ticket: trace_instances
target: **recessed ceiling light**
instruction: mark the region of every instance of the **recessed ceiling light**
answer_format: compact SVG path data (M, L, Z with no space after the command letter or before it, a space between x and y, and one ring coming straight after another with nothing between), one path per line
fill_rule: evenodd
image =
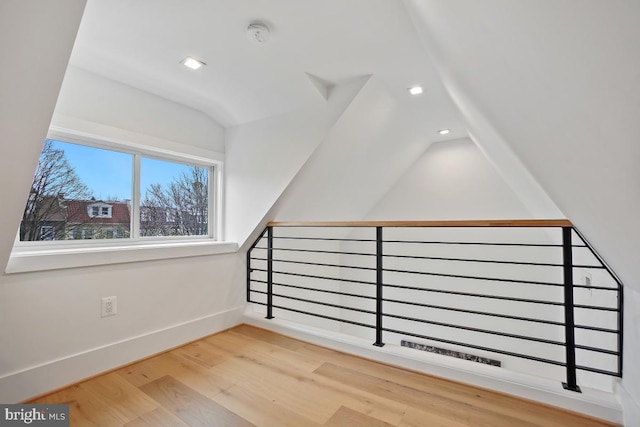
M408 89L408 90L411 95L418 95L423 93L423 88L420 86L415 86Z
M191 69L196 70L200 68L205 65L206 65L204 62L197 60L191 57L185 57L181 62L182 64Z
M442 129L437 132L441 135L446 135L450 133L450 129Z

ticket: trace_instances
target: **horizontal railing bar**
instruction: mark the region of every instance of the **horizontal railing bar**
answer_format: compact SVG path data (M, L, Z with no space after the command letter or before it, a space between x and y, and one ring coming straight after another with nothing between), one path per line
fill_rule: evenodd
M370 299L375 300L376 298L372 296L368 296L355 294L336 291L324 290L307 287L287 284L283 283L273 282L273 285L281 286L291 288L306 290L324 293L335 295L339 295L359 298L366 299Z
M584 366L576 365L576 369L607 375L612 376L621 377L622 375L620 372L616 372L598 369L596 368L588 367Z
M535 247L540 247L561 248L562 244L519 243L495 242L471 242L449 241L424 241L402 240L384 240L384 243L398 243L421 244L457 245L497 246ZM359 239L308 237L280 236L274 236L273 239L305 240L353 242L375 242L375 239ZM576 248L589 248L585 245L572 245ZM587 265L584 268L595 268L595 266ZM255 247L255 249L267 249L262 247Z
M275 236L272 238L277 239L302 240L306 240L329 241L334 241L355 242L376 242L376 239L362 239L332 238L310 237L283 236Z
M566 366L565 362L554 361L556 360L545 359L513 352L506 351L477 345L465 343L455 341L407 332L405 332L387 328L383 328L384 331L398 334L411 336L428 340L447 343L448 344L457 345L469 348L511 356L544 363L547 363L559 366Z
M363 327L370 328L375 328L374 326L359 322L349 320L345 319L341 319L330 316L314 313L276 305L274 303L273 307L284 310L289 311L295 312L303 314L322 318L339 322L346 323Z
M619 310L618 308L606 307L593 306L585 305L574 304L574 308L588 309L604 311L618 312Z
M376 256L376 253L347 252L333 251L321 250L307 249L285 248L280 248L274 247L273 250L301 252L317 253L321 253L341 255L351 255L372 256ZM257 247L257 249L267 249L263 248Z
M437 293L441 293L464 296L494 299L498 299L510 301L530 303L545 304L558 306L562 306L563 302L558 302L526 299L511 297L497 296L463 292L443 290L428 288L419 288L401 285L387 284L384 284L384 286L395 288L423 291ZM475 312L471 310L459 309L448 307L408 302L403 302L398 300L384 299L388 302L402 303L446 310L465 312L473 314L478 314L499 317L511 318L517 320L529 321L555 325L564 326L564 323L541 319L525 318L520 318L516 316L505 315L494 313L489 313ZM322 276L318 276L302 275L305 277L324 279ZM327 278L331 280L342 281L350 281L348 280L333 278ZM254 279L250 280L260 283L266 283L266 281ZM372 285L372 283L355 281L357 283ZM274 273L297 275L293 273L281 273L274 270ZM319 292L334 293L336 291L321 291ZM374 298L372 297L366 297L362 296L362 298ZM584 327L586 330L588 327Z
M390 299L384 299L385 302L413 305L422 307L480 315L539 323L560 326L564 326L564 323L541 319L530 318L494 313L489 313L451 307L442 306ZM402 286L402 288L413 290L452 294L466 296L494 298L511 300L511 297L504 297L486 296L479 294L440 290L434 290L426 288L419 288ZM283 286L326 293L363 298L364 299L376 299L373 297L335 291L322 290L274 282L274 284ZM606 333L619 334L617 330L585 325L575 325L575 328ZM252 282L263 283L267 283L265 280L251 279ZM384 285L392 287L399 287L402 285ZM521 299L515 299L519 302L531 302L536 301L521 301ZM260 291L252 290L252 292L265 293ZM362 282L365 284L372 284L368 282ZM555 304L553 305L563 305L561 303ZM334 279L338 281L343 279ZM320 276L316 278L324 278ZM546 302L539 302L544 304Z
M488 246L504 246L527 247L545 247L560 248L563 246L560 244L548 244L526 243L518 243L496 242L471 242L449 241L426 241L404 240L384 240L384 243L430 244L445 245L465 245Z
M604 287L596 286L578 285L574 284L573 287L575 288L590 289L599 290L614 291L618 291L620 290L616 288Z
M549 340L541 338L531 337L503 332L495 331L484 329L452 324L447 324L447 323L415 318L387 313L384 313L384 316L399 319L423 323L445 327L464 330L505 337L548 344L550 345L565 346L564 342Z
M573 264L573 268L593 269L605 269L607 268L601 265L589 265Z
M305 299L303 298L295 297L279 294L273 293L273 297L278 297L288 299L320 305L337 308L369 314L376 315L375 311L343 306L335 304Z
M580 231L580 230L573 226L573 230L583 243L584 243L584 247L588 248L591 253L597 260L606 270L609 274L616 282L619 288L622 290L623 286L622 282L614 271L608 265L605 261L600 255L600 254L595 251L593 247L592 247L587 243L587 239L585 237Z
M311 275L307 275L295 273L276 271L273 273L277 272L281 274L289 274L298 275L303 277L307 277L323 279L334 280L340 280L348 282L360 283L365 284L374 285L374 283L363 281L351 280L336 278L320 276ZM574 285L573 288L579 288L599 290L612 291L619 291L619 289L615 288L593 286L579 285ZM255 271L259 271L266 272L267 270L256 268L250 268L250 270ZM267 259L261 258L250 258L253 260L265 261ZM562 285L553 285L556 286L564 286ZM422 288L417 288L415 289L419 290ZM493 280L491 279L483 279L486 280ZM520 283L518 280L516 283Z
M617 356L621 355L618 351L599 348L589 346L581 345L576 344L575 347L577 349L581 349L587 351L595 352L612 355Z
M531 220L459 220L437 221L326 221L304 222L269 222L266 226L279 227L524 227L528 228L533 227L572 227L572 223L566 219L535 219Z
M563 264L549 263L542 263L528 262L516 261L494 260L467 259L463 258L434 257L430 256L418 256L406 255L384 254L384 257L401 258L416 259L437 260L448 261L463 262L486 263L508 264L517 265L542 266L553 267L563 267Z
M580 329L590 330L599 332L608 333L618 334L621 332L620 331L612 329L585 325L574 325L575 328Z
M427 308L431 308L472 314L503 318L515 320L532 322L560 326L565 326L564 322L559 322L541 319L530 318L496 313L483 312L472 310L450 307L427 304L409 301L404 301L384 298L383 301L387 302L411 305L423 307Z
M302 261L291 260L277 259L273 259L273 263L280 262L298 264L305 265L309 265L327 267L347 268L354 269L372 271L376 271L376 267L365 267L346 265L335 264L321 263L317 263ZM262 260L261 258L257 260Z
M394 330L385 328L384 331L395 333L458 345L516 357L563 366L563 363L521 354L459 342ZM364 327L373 328L373 326L358 322L350 321L346 319L340 319L333 317L282 306L274 305L274 308L286 310L345 323L353 324ZM619 352L578 345L575 348L618 356ZM577 369L584 370L607 375L620 376L619 373L582 366L577 366ZM565 345L562 343L558 343L551 341L517 336L505 335L501 333L493 333L502 336L509 336L526 340L558 345ZM345 307L328 304L320 303L313 301L275 294L273 295L276 296L303 301L304 302L317 303L321 305L329 305L338 308ZM390 317L436 324L437 322L422 321L421 319L406 318L402 316L391 315L387 314ZM256 301L249 302L260 305L265 305L267 304ZM254 293L266 294L266 292L253 290ZM491 331L478 330L477 332L492 333ZM375 313L367 311L361 311L367 314L375 314ZM448 325L444 324L445 327L456 327L453 325ZM468 328L462 327L461 329L474 330Z
M544 263L530 262L516 261L496 260L457 258L422 256L418 256L391 254L384 254L384 257L397 258L421 259L449 261L464 262L491 263L517 265L543 266L550 267L563 267L563 264L551 263ZM272 250L288 251L293 252L316 253L320 253L342 255L374 256L377 254L371 253L334 251L307 249L287 248L280 248L274 247ZM590 267L588 268L605 268L600 266ZM268 249L261 247L256 247L253 249ZM250 258L257 260L265 260L262 258ZM589 267L575 265L574 268L585 267Z
M563 287L564 285L558 283L521 280L488 277L478 276L458 275L454 274L442 273L427 272L407 270L393 269L383 269L383 271L388 272L411 274L429 275L432 276L456 278L476 280L481 280L513 283L538 285L547 286Z
M369 281L364 281L360 280L339 278L332 277L326 276L328 277L322 276L312 275L300 273L287 272L275 270L273 270L273 273L276 274L290 275L294 276L311 278L336 281L344 282L361 284L370 285L376 285ZM265 272L268 270L254 268L253 271L260 271Z
M505 246L528 247L542 247L561 248L562 244L549 244L527 243L488 242L469 242L447 241L418 241L396 240L384 240L384 243L411 243L420 244L461 245L494 246ZM318 241L330 241L353 242L363 242L367 243L376 242L376 239L360 239L309 237L283 236L274 236L273 239L305 240ZM575 245L572 247L587 248L587 245Z
M559 302L539 300L535 300L511 297L487 295L472 293L463 292L457 291L452 291L442 290L430 288L419 288L402 285L389 284L385 283L384 286L402 289L407 289L430 292L475 297L493 299L497 299L511 301L540 304L547 305L564 306L564 302Z
M467 313L472 314L503 318L547 324L560 326L564 326L564 323L538 319L507 315L495 313L488 313L470 310L412 302L389 299L384 299L385 302L414 305L415 306ZM374 297L342 292L325 290L274 282L275 285L292 288L312 291L345 296L374 300ZM619 334L619 331L603 328L581 325L575 325L576 328L597 331L607 333ZM592 351L615 355L620 355L615 351L584 346L576 345L576 348ZM437 322L424 322L427 323L438 324L442 326L447 326L456 327L452 325L442 324ZM253 282L264 283L268 283L265 281L252 279ZM251 291L262 294L267 294L263 291L253 290ZM463 327L460 329L466 329L473 330L473 329ZM419 319L405 319L412 320L420 321ZM503 335L499 333L496 335Z

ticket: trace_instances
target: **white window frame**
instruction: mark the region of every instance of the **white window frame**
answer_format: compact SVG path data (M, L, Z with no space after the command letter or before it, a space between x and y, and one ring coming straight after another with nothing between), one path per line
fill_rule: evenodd
M140 236L140 206L141 194L137 191L132 191L132 204L130 238L104 239L90 239L20 242L18 234L5 272L13 273L109 264L236 252L238 248L237 243L223 241L223 162L221 158L205 157L201 155L174 151L143 144L130 142L108 137L99 136L77 131L52 127L47 135L48 139L126 153L133 155L133 189L139 189L140 177L140 158L143 157L209 168L208 184L210 221L207 236Z

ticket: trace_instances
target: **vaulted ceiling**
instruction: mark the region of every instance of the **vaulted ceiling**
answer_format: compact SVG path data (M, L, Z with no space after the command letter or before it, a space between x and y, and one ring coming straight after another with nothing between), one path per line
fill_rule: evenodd
M401 0L326 0L319 2L288 0L220 0L212 1L190 0L111 0L107 1L88 1L71 59L73 65L202 111L226 127L245 123L307 107L338 83L373 74L383 83L399 105L408 107L414 114L430 119L431 127L425 136L432 140L450 139L467 135L461 120L424 50ZM249 25L258 20L271 29L269 42L260 44L250 42L246 33ZM180 62L187 55L205 62L206 66L196 71L185 68ZM426 93L412 98L406 90L413 85L423 85ZM441 128L452 128L452 133L443 138L435 132Z

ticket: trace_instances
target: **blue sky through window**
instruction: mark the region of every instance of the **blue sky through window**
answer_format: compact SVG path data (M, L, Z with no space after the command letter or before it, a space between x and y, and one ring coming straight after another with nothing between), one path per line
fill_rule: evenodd
M189 176L191 176L191 167L187 165L161 160L146 158L141 158L140 173L140 179L141 195L144 200L146 189L152 184L160 184L164 186L178 179L185 173Z
M75 170L80 179L90 190L97 200L132 200L133 155L114 151L95 148L53 140L53 148L63 150L68 161ZM189 166L177 163L153 159L141 158L141 192L143 198L148 185L155 184L167 185L184 172L189 173Z

